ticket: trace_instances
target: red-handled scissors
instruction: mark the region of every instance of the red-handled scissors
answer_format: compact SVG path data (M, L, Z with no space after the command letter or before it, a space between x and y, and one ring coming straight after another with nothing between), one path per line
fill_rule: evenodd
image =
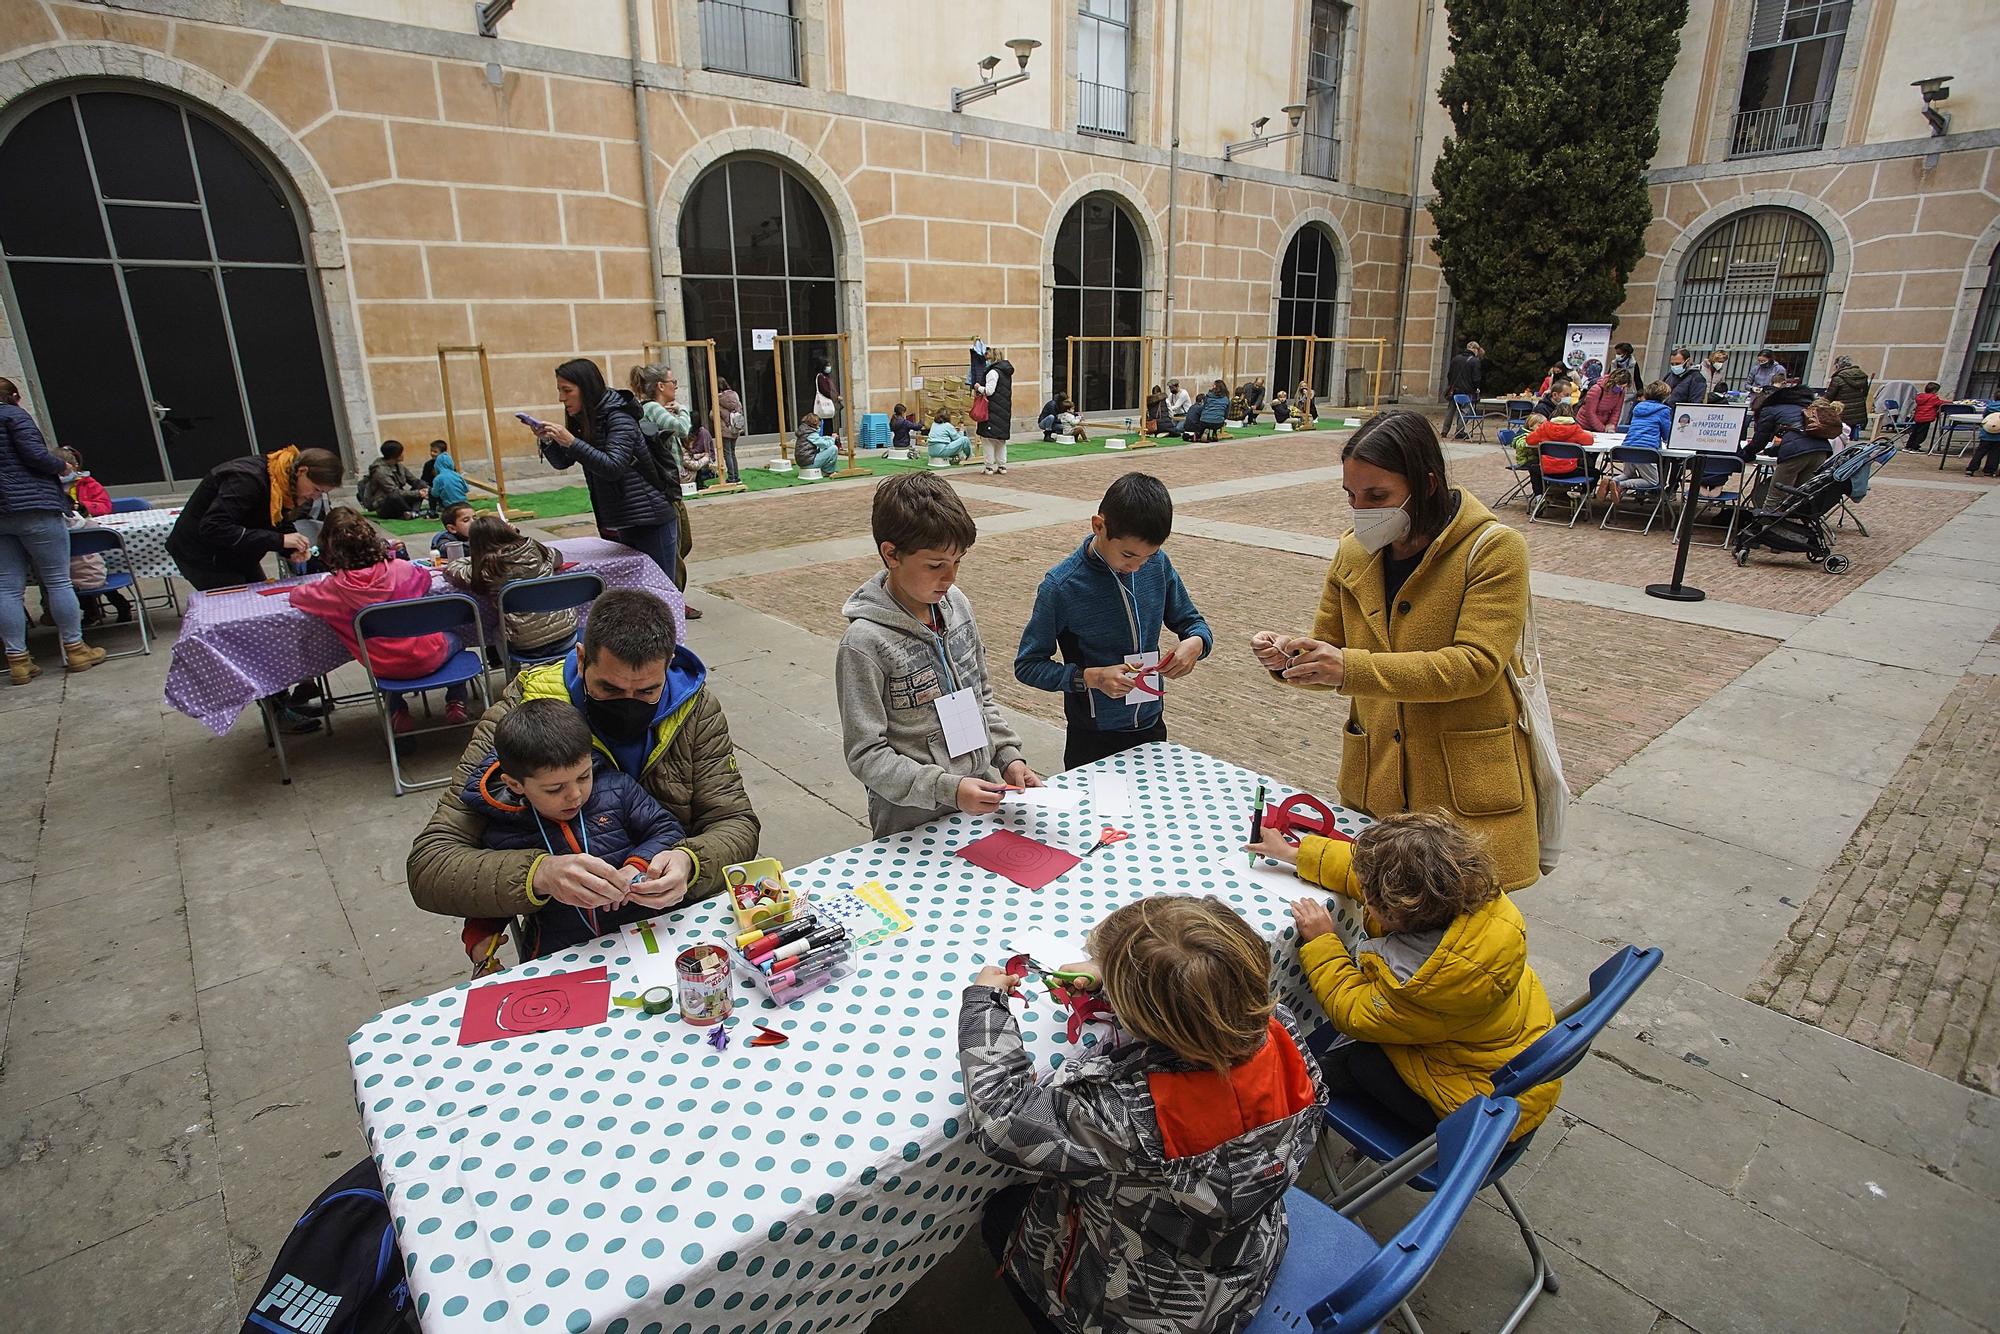
M1127 840L1130 836L1129 831L1108 826L1103 828L1098 840L1087 850L1084 856L1088 856L1104 847Z

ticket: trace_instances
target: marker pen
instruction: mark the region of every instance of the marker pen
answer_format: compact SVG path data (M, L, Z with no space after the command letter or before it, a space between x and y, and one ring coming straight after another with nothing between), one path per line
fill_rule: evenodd
M845 940L845 932L838 928L824 928L809 935L788 942L771 951L754 957L753 961L767 973L791 960Z
M809 968L789 970L771 979L770 990L774 999L778 999L822 981L845 960L844 956L838 957L829 956L823 962L815 961Z
M766 929L759 938L745 948L746 956L756 962L774 950L810 934L818 927L818 923L809 917L785 925Z

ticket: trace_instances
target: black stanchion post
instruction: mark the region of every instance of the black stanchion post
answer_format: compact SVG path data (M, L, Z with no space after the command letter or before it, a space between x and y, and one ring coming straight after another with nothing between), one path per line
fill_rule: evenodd
M1691 542L1694 512L1699 500L1699 492L1703 470L1701 456L1697 454L1687 461L1688 487L1679 529L1676 559L1671 584L1649 584L1645 590L1648 595L1662 599L1689 602L1705 600L1705 592L1698 588L1684 585L1683 581Z

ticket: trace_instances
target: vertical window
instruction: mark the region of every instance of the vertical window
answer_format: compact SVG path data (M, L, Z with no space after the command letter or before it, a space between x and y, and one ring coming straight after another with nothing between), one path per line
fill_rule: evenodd
M61 442L79 447L97 478L112 485L186 484L228 458L295 445L338 448L329 384L299 215L280 183L224 129L174 102L138 92L96 91L62 97L28 114L0 144L0 177L35 186L0 212L0 254L4 254L7 297L21 329L46 428Z
M1306 78L1306 111L1303 123L1302 173L1329 179L1339 179L1340 141L1338 136L1339 84L1350 5L1336 0L1313 0L1309 33Z
M1054 260L1054 299L1050 356L1051 385L1073 397L1080 411L1130 410L1143 405L1139 336L1142 323L1145 259L1136 225L1117 200L1103 193L1086 197L1071 208L1058 229ZM1085 338L1114 338L1132 341L1070 341Z
M1996 247L1976 316L1963 396L1990 400L2000 398L2000 247Z
M1772 348L1779 362L1794 374L1805 375L1814 353L1817 323L1825 295L1830 251L1823 232L1805 215L1781 208L1751 209L1721 221L1704 236L1682 262L1670 346L1688 348L1697 355L1719 347L1730 354L1725 378L1733 385L1745 379L1758 349Z
M796 84L804 83L800 59L799 20L795 17L791 0L699 0L702 63L705 69Z
M1129 75L1131 37L1129 0L1081 0L1078 33L1078 130L1082 133L1121 139L1131 138Z
M1812 150L1822 146L1851 8L1851 0L1757 0L1751 19L1749 43L1729 153L1736 157Z
M1310 224L1300 228L1287 248L1281 271L1277 331L1280 336L1274 343L1273 393L1279 386L1293 393L1306 375L1307 344L1300 336L1313 335L1326 340L1334 336L1338 289L1338 258L1332 239L1322 226ZM1333 357L1329 350L1315 349L1310 380L1315 395L1328 395Z
M782 347L791 421L810 405L820 362L833 356L836 344L786 343L764 351L755 346L758 329L792 336L839 333L834 246L824 212L803 181L772 161L736 157L713 166L689 194L679 222L687 338L717 340L717 373L741 394L750 435L773 434L779 429L776 357ZM696 403L709 401L705 361L690 357L690 391Z

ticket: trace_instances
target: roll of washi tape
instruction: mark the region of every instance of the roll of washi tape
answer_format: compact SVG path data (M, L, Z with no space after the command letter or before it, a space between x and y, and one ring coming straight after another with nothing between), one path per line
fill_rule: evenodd
M646 989L639 997L616 997L613 1003L622 1007L641 1010L646 1014L656 1016L670 1013L674 1007L674 993L672 989L664 986Z

